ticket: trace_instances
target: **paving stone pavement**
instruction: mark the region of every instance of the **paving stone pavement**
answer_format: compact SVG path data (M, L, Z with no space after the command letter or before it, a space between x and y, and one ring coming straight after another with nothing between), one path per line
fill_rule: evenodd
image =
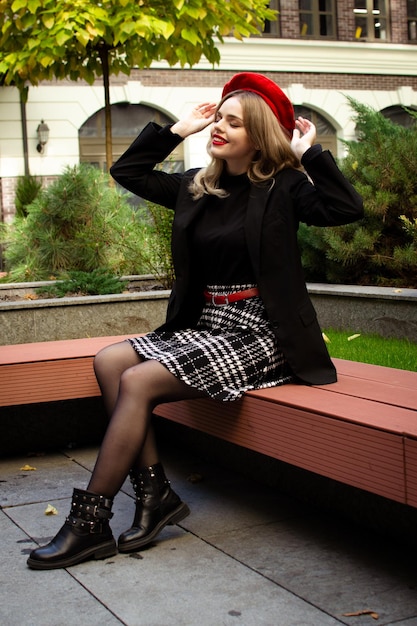
M190 506L192 514L178 525L165 528L151 547L131 554L119 554L103 561L88 561L65 570L33 571L26 567L27 554L38 544L43 544L56 533L68 512L72 487L85 488L95 460L97 448L57 452L35 457L22 456L0 460L0 530L3 552L0 561L0 626L69 626L75 624L95 626L334 626L342 624L356 626L376 625L417 626L417 571L414 552L338 517L323 513L265 486L205 461L196 463L189 455L174 450L161 456L174 488ZM132 524L134 506L131 487L127 482L115 500L112 526L115 537ZM48 503L56 507L59 515L44 515ZM21 469L27 464L37 469L30 471Z

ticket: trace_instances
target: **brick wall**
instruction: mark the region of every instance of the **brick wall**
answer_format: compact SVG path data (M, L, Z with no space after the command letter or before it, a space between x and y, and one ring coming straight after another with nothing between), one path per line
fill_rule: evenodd
M300 37L299 12L299 4L298 0L282 0L279 4L280 11L279 16L281 37L288 39L296 39Z
M390 0L390 12L391 34L391 43L408 43L407 16L407 0Z
M405 85L417 89L417 76L350 74L335 74L280 72L262 72L284 88L292 84L303 84L306 88L317 89L373 90L390 91ZM193 86L217 87L221 88L230 77L233 72L227 71L198 70L152 69L133 70L130 76L130 80L140 80L144 86L176 86L180 87Z
M341 1L335 1L337 15L336 19L337 25L337 39L341 41L354 41L355 37L355 23L353 10L354 8L354 4L353 0L339 2Z
M15 209L14 201L15 195L15 191L17 183L17 178L15 177L13 178L6 178L0 179L0 197L1 219L2 222L9 223L11 222L14 215Z
M18 177L5 177L0 179L0 209L1 221L7 223L11 222L15 214L15 192L18 181ZM45 188L58 178L57 176L47 176L41 177L43 189Z

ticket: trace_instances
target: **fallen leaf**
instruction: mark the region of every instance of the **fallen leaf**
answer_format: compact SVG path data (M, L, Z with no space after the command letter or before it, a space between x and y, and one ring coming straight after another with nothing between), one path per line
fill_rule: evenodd
M350 617L365 615L370 615L373 619L378 620L379 618L379 614L374 611L367 609L363 610L360 610L355 612L345 613L344 612L343 616Z
M402 293L402 289L394 289L394 293Z
M37 299L37 295L36 294L32 294L28 293L23 296L24 299L29 300L35 300Z
M326 343L331 343L331 341L327 335L323 332L322 335L323 338Z
M349 341L353 340L361 336L360 334L355 334L350 336L346 339Z
M45 510L44 514L47 515L56 515L58 514L58 510L53 506L50 504L48 504Z
M24 466L19 469L22 471L36 471L36 468L31 466L27 464L24 465Z

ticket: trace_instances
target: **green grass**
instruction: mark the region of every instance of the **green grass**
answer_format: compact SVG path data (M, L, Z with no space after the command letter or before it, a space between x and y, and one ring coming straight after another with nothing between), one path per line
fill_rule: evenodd
M359 334L355 337L356 333L347 331L342 331L331 329L323 330L325 336L329 340L326 344L331 357L385 366L395 368L413 371L417 371L417 344L406 339L385 338L375 335Z

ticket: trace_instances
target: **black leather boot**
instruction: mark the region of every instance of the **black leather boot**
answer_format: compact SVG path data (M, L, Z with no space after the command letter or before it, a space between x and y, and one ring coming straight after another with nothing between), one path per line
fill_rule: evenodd
M165 475L162 465L159 463L139 471L131 471L130 476L136 496L136 510L132 527L121 534L118 540L118 547L120 552L127 552L141 548L151 542L165 526L177 523L189 515L190 511L187 505L181 501L178 495L171 489L170 484Z
M82 490L74 489L71 510L64 524L52 541L48 544L32 551L27 562L28 566L33 569L52 569L63 568L71 566L91 558L98 559L110 557L117 553L117 548L109 524L109 520L113 515L111 509L113 500Z

